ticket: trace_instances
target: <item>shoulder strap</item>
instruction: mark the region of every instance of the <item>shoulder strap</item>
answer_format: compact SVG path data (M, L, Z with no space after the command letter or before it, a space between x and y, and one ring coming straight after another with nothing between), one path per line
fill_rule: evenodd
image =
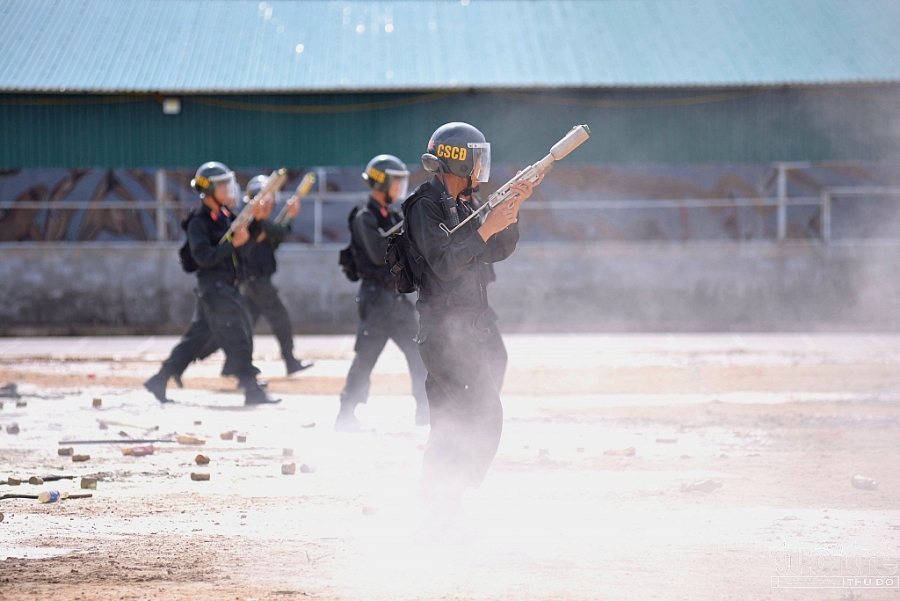
M353 223L357 215L366 208L365 205L355 205L351 210L348 216L348 226L352 229Z
M181 225L182 229L186 232L190 221L193 218L197 215L196 209L191 209L188 214L186 218L182 220Z

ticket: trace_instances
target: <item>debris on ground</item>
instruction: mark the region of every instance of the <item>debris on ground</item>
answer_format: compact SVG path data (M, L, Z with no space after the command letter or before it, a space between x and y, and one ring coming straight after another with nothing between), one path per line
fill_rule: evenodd
M40 492L36 497L40 503L54 503L60 500L92 498L93 494L71 494L67 492L61 492L54 490Z
M220 434L220 439L223 440L233 440L233 439L235 432L233 431L228 431Z
M60 495L59 491L53 490L40 492L38 496L38 501L41 503L53 503L59 500Z
M210 463L210 459L207 455L199 454L195 456L195 461L197 465L207 465Z
M76 455L72 455L72 461L75 462L85 462L89 460L90 460L90 455L86 454L74 454Z
M15 423L11 424L9 424L6 428L6 432L9 434L17 434L21 431L20 430L19 426Z
M176 441L178 444L189 445L202 445L206 444L206 441L190 435L176 435Z
M289 464L283 464L281 467L281 473L284 475L294 475L296 471L296 463L291 463Z
M40 477L36 476L31 476L27 482L31 485L43 485L44 483L44 479Z
M314 466L310 466L306 464L302 464L300 468L301 473L315 473L316 469L316 467Z
M95 409L102 406L102 398L98 397L96 397L92 399L92 405Z
M606 450L603 454L607 456L635 456L636 452L635 447L629 447L627 448L618 450L614 449Z
M191 472L190 476L191 480L196 481L206 481L210 480L210 473L201 473Z
M0 398L9 398L16 399L22 397L18 392L17 383L8 383L0 387Z
M870 490L877 490L877 483L874 479L860 475L856 475L851 478L851 482L852 486L859 489Z
M58 456L72 456L74 453L74 448L72 447L61 447L59 448L58 449Z
M93 477L81 477L80 487L83 489L88 489L95 490L97 487L98 479Z
M238 443L242 443L246 442L247 438L247 434L237 434L236 436L236 440Z
M293 455L293 449L288 448L284 448L282 453L284 457L292 457Z
M724 485L713 480L708 479L706 480L691 482L686 482L681 484L681 492L700 492L709 493Z
M129 447L124 447L121 449L124 456L129 456L140 457L155 454L155 448L153 444L141 445Z

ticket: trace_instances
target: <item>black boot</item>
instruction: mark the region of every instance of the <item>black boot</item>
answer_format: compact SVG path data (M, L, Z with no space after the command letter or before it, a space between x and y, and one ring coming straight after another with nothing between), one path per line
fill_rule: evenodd
M312 367L315 364L311 361L304 359L299 360L292 356L289 356L285 361L287 373L289 375Z
M146 381L143 384L146 389L153 394L160 403L168 403L175 402L166 397L166 391L167 383L170 377L170 373L164 368L156 374Z
M255 380L247 380L243 382L245 393L245 405L252 405L273 404L280 403L282 399L275 399L271 397L261 388L257 384Z
M355 404L346 403L342 403L339 414L334 425L334 430L340 432L346 432L355 433L361 431L361 423L355 415Z
M264 389L264 390L268 388L268 381L260 379L255 379L255 383L258 388ZM240 390L245 388L246 380L238 380L236 387L236 389Z

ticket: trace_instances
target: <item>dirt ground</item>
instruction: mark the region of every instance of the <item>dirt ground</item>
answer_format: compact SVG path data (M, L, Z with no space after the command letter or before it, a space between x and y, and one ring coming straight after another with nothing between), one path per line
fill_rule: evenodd
M100 479L92 498L45 504L23 499L0 499L0 600L70 597L77 599L516 599L900 599L900 337L860 335L506 336L511 361L504 389L505 425L499 453L482 488L467 493L462 516L438 522L418 504L418 476L428 429L412 426L414 407L402 355L390 346L375 370L370 401L357 412L368 431L353 435L332 432L340 388L352 355L352 337L297 337L297 347L318 363L306 372L286 379L270 339L257 340L257 365L284 402L275 407L244 408L231 380L220 378L221 355L191 367L173 405L160 406L141 387L175 339L0 340L0 384L16 382L22 399L0 398L0 479L57 474L75 478L42 485L0 486L0 494L34 494L52 487L77 494L82 475ZM65 440L167 439L176 433L205 439L203 446L158 442L152 456L123 456L130 443L61 444ZM60 445L91 456L84 464L56 454ZM850 485L856 474L876 481L874 491ZM220 439L227 430L247 435L246 442ZM208 482L191 481L191 471L211 474ZM198 452L211 457L208 467L194 464ZM287 463L296 463L297 474L281 475Z

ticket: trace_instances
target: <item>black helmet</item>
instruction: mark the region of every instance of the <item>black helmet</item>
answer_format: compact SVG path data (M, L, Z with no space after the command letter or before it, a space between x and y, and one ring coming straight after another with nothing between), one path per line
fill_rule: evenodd
M248 181L246 189L246 197L249 199L253 199L261 190L268 178L264 175L258 175Z
M214 194L216 186L221 183L226 183L233 187L231 191L233 198L237 196L235 190L237 186L234 172L222 163L221 162L208 162L199 167L194 177L191 182L191 186L196 192L210 197Z
M433 133L429 141L426 154L422 155L422 162L425 169L431 172L444 171L463 178L470 178L475 173L474 181L487 182L490 174L490 144L486 142L484 135L474 126L461 122L452 122L442 126Z
M409 172L405 164L397 156L382 154L371 159L368 163L362 177L372 189L389 193L395 180L401 180L400 188L397 193L397 198L405 198L406 194Z

